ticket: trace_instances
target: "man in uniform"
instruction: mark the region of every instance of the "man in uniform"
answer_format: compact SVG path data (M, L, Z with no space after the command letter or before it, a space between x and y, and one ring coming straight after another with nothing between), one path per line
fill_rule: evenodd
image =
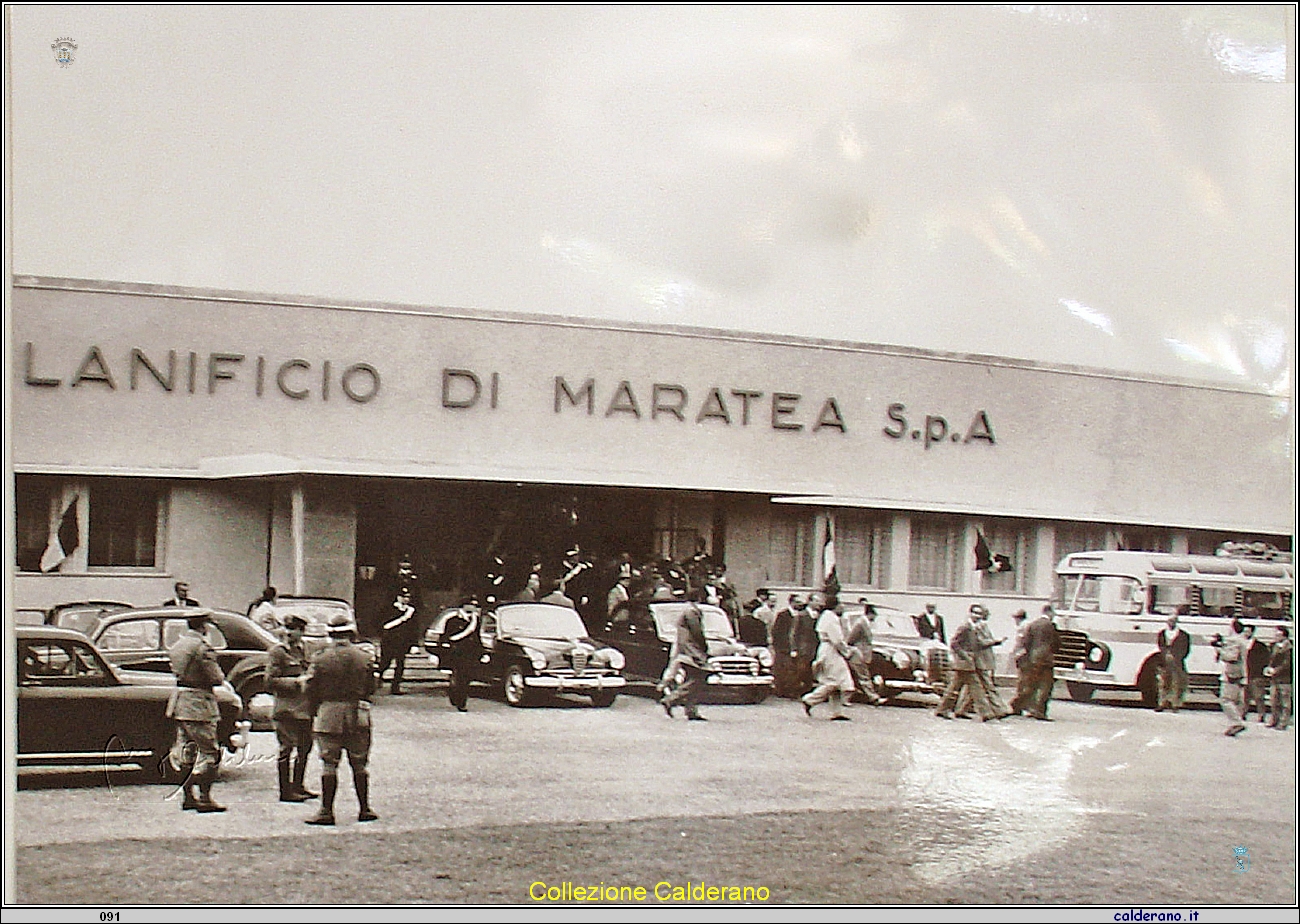
M468 691L473 671L479 661L481 645L479 635L480 604L476 598L470 597L463 601L458 609L449 615L444 625L443 633L449 646L449 666L451 673L449 692L449 701L460 712L467 712Z
M412 591L404 586L399 591L386 622L382 625L380 677L392 664L391 695L402 695L401 684L403 680L406 658L412 646L416 642L419 629Z
M1054 682L1055 655L1060 646L1059 635L1052 620L1053 610L1050 604L1044 606L1041 615L1023 626L1021 630L1022 640L1017 643L1019 649L1014 658L1019 673L1017 691L1010 704L1011 714L1018 715L1024 712L1041 721L1050 721L1047 711Z
M1234 737L1246 729L1244 722L1246 641L1243 635L1243 626L1239 619L1234 618L1230 624L1230 630L1227 636L1214 638L1210 643L1216 650L1216 658L1220 663L1222 674L1220 694L1221 708L1230 721L1224 732L1225 736Z
M314 712L313 726L323 766L321 803L318 813L305 823L315 825L335 825L333 808L338 784L338 768L343 752L347 752L359 806L358 822L374 821L378 816L370 809L368 762L371 740L371 696L375 688L375 679L367 653L354 645L355 627L345 614L336 614L329 621L330 646L319 653L307 670L304 686L308 701Z
M171 764L179 771L188 773L183 786L182 809L205 813L223 812L227 809L212 799L210 790L219 769L220 755L217 727L220 714L214 690L226 680L204 632L211 615L205 610L187 615L187 628L169 651L170 666L176 677L177 688L169 703L167 714L177 722L177 737L170 756ZM200 793L195 795L195 785Z
M273 715L278 744L279 798L281 802L302 802L318 795L303 788L307 763L312 747L312 715L305 691L305 677L309 663L302 641L307 621L296 614L289 614L284 621L285 640L271 649L267 675L268 683L275 698Z

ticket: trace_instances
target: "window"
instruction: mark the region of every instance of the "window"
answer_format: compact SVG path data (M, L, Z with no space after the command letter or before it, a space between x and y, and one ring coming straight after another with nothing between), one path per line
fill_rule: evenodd
M64 685L71 683L79 684L86 683L93 684L105 682L109 676L105 667L86 645L70 641L44 642L25 643L21 657L21 678L24 683Z
M90 515L88 564L92 566L154 567L155 562L159 501L159 489L156 483L141 479L105 479L94 479L90 486L91 508Z
M102 651L125 651L157 650L159 646L159 624L153 620L133 620L114 624L106 628L97 641Z
M42 475L16 475L15 480L16 565L21 572L80 572L93 567L156 568L161 486L156 480L128 478L101 478L81 480Z
M814 568L812 560L812 517L808 512L801 510L773 509L769 536L769 582L811 585Z
M1149 591L1149 612L1161 615L1185 615L1191 612L1192 601L1191 588L1187 585L1171 585L1153 584Z
M1080 552L1105 550L1107 531L1105 526L1089 524L1059 524L1056 529L1055 558L1057 562L1072 554Z
M958 521L954 518L928 518L916 517L912 521L909 569L909 586L913 588L944 590L958 590L957 578L961 533Z
M1121 550L1158 552L1171 552L1171 539L1169 531L1164 529L1127 526L1120 529L1118 535L1118 545Z
M998 573L985 573L983 577L983 591L989 593L1023 594L1028 583L1028 577L1024 571L1031 558L1030 550L1034 535L1027 524L1011 520L985 522L984 534L991 553L1008 556L1012 570Z
M879 515L838 511L835 515L835 552L837 575L843 585L888 586L888 566L890 554L891 521Z
M1199 588L1200 596L1200 607L1199 611L1201 615L1231 617L1236 615L1237 588L1229 586L1204 586Z
M177 642L189 626L184 618L166 619L163 624L163 647L169 649ZM213 623L208 623L205 628L205 637L211 647L215 650L224 650L229 646L223 633Z
M1144 601L1139 582L1131 578L1115 576L1084 576L1080 585L1075 604L1075 610L1086 612L1098 612L1122 615L1133 615L1141 612Z

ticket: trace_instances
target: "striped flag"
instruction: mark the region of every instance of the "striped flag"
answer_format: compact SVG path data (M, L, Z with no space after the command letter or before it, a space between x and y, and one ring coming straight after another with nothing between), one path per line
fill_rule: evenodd
M75 552L79 545L80 530L77 509L79 494L73 494L65 504L56 526L52 523L47 545L40 562L41 571L47 573L55 570L70 556Z
M835 539L835 522L833 515L827 518L826 532L822 552L822 567L824 578L824 591L829 594L838 594L840 586L836 568Z

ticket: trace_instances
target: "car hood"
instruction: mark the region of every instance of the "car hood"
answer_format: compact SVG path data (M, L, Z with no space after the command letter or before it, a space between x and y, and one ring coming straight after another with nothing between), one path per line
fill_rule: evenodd
M541 638L523 635L515 635L502 639L508 641L534 649L545 654L562 654L582 645L594 650L598 650L609 647L589 637L583 637L572 639Z
M726 657L751 656L751 650L737 639L726 639L709 637L706 642L709 657Z

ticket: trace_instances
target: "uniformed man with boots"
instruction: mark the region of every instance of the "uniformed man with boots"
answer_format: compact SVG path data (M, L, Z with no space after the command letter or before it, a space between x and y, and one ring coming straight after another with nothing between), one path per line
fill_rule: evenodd
M305 823L316 825L335 825L333 808L338 784L338 768L343 752L347 752L359 806L358 821L365 822L378 819L370 807L368 761L371 742L371 697L376 687L376 679L366 652L354 645L356 628L349 618L341 614L331 617L329 627L330 645L311 662L306 674L305 689L308 701L314 710L313 728L322 762L321 804L318 813Z
M302 802L319 795L306 790L304 785L307 763L313 742L311 707L305 691L305 678L309 664L303 643L303 634L308 622L300 616L290 613L283 622L285 640L271 649L267 675L268 683L275 698L273 716L278 745L279 798L281 802Z
M176 677L177 687L169 702L167 715L176 721L177 736L169 759L176 770L187 773L183 786L183 809L206 813L225 812L226 808L212 800L211 789L219 768L221 752L217 730L220 715L214 689L225 681L225 676L204 633L211 615L204 609L187 614L187 628L169 651L171 668Z

